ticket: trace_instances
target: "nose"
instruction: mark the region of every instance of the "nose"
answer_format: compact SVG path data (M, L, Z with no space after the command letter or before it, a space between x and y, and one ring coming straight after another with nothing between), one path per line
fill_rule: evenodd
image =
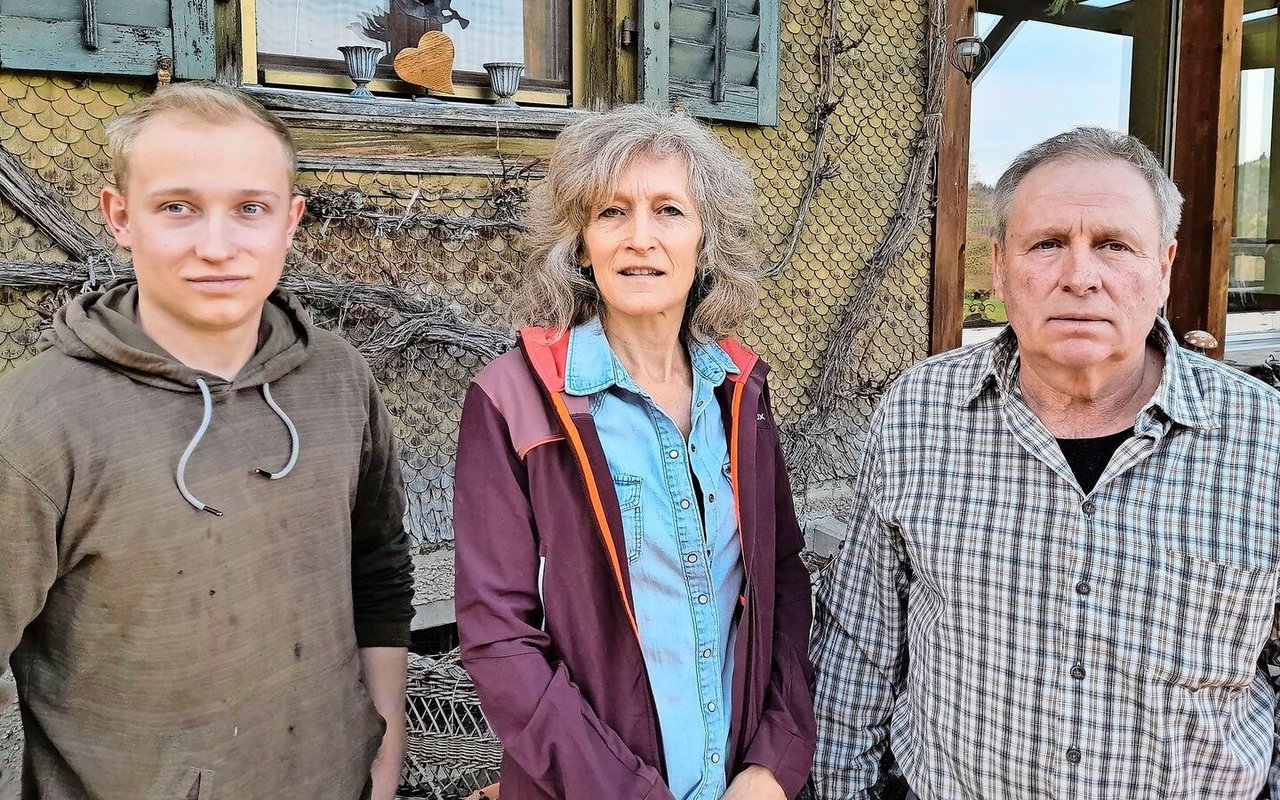
M1100 266L1092 246L1071 246L1066 256L1067 262L1060 283L1064 291L1083 296L1100 288Z
M655 245L655 237L656 229L655 222L649 212L645 210L639 210L630 217L630 228L627 243L630 250L643 253L651 250Z
M196 244L196 255L203 260L210 262L221 262L230 259L236 252L233 227L222 215L210 213L205 218L202 231Z

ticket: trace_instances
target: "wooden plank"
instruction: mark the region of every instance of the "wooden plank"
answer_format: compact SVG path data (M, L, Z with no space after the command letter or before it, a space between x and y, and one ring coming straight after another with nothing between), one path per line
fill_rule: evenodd
M502 108L494 106L458 103L419 103L405 99L379 98L364 100L345 95L256 86L244 86L243 90L290 122L326 124L358 130L360 125L400 125L405 132L483 132L493 135L531 137L554 137L566 126L587 116L589 112L573 109L543 108Z
M215 17L213 0L171 0L173 38L174 77L189 79L212 79L216 73Z
M971 87L959 70L948 68L943 91L942 127L937 160L931 284L930 353L935 354L961 346L964 312L964 283L966 254ZM975 0L953 0L947 4L947 29L951 31L973 31Z
M718 64L724 64L724 85L755 85L760 55L754 51L726 50L723 57L719 56L717 47L672 37L670 44L670 74L672 78L684 78L709 81L715 84L715 77L719 75Z
M548 157L552 146L551 139L510 136L468 135L410 132L393 127L360 125L356 127L304 123L289 126L299 150L317 154L377 157L429 157L440 158L481 156L496 159L500 156L521 157L532 159Z
M760 93L756 87L731 85L725 86L725 97L722 103L712 103L712 86L710 81L691 80L673 76L670 81L672 96L681 98L685 111L693 116L709 119L750 123L757 123L759 117Z
M1217 338L1221 346L1209 354L1220 359L1223 354L1235 189L1234 182L1238 129L1243 0L1185 0L1183 4L1173 142L1173 176L1185 198L1177 257L1172 270L1170 298L1165 313L1179 338L1190 330L1205 330Z
M305 171L326 172L330 171L393 174L468 176L501 178L505 172L528 168L525 174L533 178L542 178L545 174L545 163L525 157L506 158L453 156L447 157L425 156L396 157L392 156L365 156L317 151L303 151L298 154L298 168Z
M585 0L581 3L583 16L580 31L582 40L573 44L587 54L579 63L585 73L581 78L582 95L575 98L575 105L600 112L620 103L617 75L620 67L618 6L616 0Z
M750 11L758 11L761 25L758 38L759 44L759 59L756 86L758 91L756 124L764 126L776 126L778 122L780 68L780 48L781 5L780 0L759 0L758 5L753 0ZM731 11L736 7L731 2Z
M672 99L670 73L670 0L642 0L639 24L640 40L639 75L639 100L647 104L662 107L668 106Z
M83 23L80 19L69 21L50 21L0 15L0 68L116 75L155 75L158 57L172 55L172 35L169 29L126 26L98 23L99 45L98 50L87 50L82 45Z
M100 23L161 28L169 27L170 21L169 0L98 0L96 14ZM80 21L84 19L84 0L3 0L0 4L0 15L49 20Z

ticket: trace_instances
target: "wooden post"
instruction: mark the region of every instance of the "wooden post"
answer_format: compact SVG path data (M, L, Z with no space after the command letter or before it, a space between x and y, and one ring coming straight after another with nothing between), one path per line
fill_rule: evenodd
M1218 339L1219 346L1207 354L1221 359L1224 348L1231 238L1233 221L1239 111L1239 89L1244 0L1183 0L1174 125L1173 176L1185 198L1177 256L1173 266L1167 316L1179 338L1192 329L1205 330Z
M943 98L942 129L936 174L936 195L932 259L930 353L934 354L958 347L961 343L964 306L965 253L967 230L968 177L971 86L960 71L948 66ZM970 34L974 29L974 0L949 0L947 7L947 36L951 39Z

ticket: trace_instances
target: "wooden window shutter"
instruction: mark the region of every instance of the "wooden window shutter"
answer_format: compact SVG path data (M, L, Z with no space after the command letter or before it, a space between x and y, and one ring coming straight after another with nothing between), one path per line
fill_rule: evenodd
M775 126L777 122L779 63L780 0L642 0L640 29L641 39L640 95L646 103L658 105L679 104L689 113L701 118Z
M155 75L159 57L172 57L172 76L179 78L213 78L214 70L213 0L0 0L0 68L107 75Z

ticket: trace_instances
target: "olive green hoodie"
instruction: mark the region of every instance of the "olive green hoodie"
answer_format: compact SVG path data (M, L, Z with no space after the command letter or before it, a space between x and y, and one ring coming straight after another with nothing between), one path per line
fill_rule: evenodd
M364 359L340 338L314 327L288 293L274 293L264 311L257 352L233 381L188 368L155 344L136 323L135 283L81 296L57 313L50 348L0 379L0 660L9 657L16 677L26 739L23 798L129 800L290 798L356 800L363 790L384 727L361 681L357 647L407 645L412 593L400 474L389 419Z

